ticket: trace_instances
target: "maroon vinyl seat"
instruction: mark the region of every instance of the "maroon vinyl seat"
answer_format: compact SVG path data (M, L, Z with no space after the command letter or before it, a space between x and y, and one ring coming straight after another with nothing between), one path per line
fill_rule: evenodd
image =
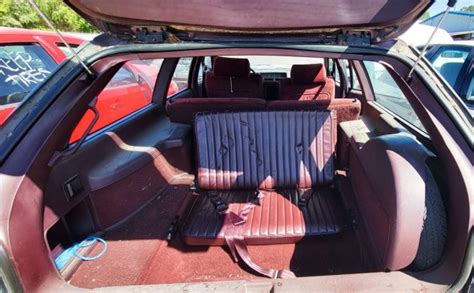
M261 98L263 97L263 79L260 75L251 73L249 59L230 58L218 57L214 59L213 70L205 76L205 84L206 92L208 97L238 97Z
M358 120L361 110L361 104L359 100L355 99L340 99L322 100L300 101L288 100L266 101L262 99L252 98L216 98L202 98L196 97L194 98L184 98L167 101L166 106L166 111L171 121L179 123L193 124L197 113L207 112L212 113L226 112L259 111L267 110L268 111L286 111L290 110L323 111L333 111L338 123L346 121Z
M333 79L327 77L325 68L323 64L306 64L304 65L293 65L290 74L290 78L283 79L279 81L279 100L327 100L334 99L335 95L335 84Z
M322 111L327 110L335 113L338 124L342 122L355 120L359 119L361 111L361 103L358 99L340 98L335 99L328 99L306 100L301 100L297 101L293 100L285 100L267 101L267 110L274 111L302 110L311 111Z
M188 224L183 236L186 243L192 245L225 245L225 233L241 233L248 245L258 245L273 244L294 243L305 237L334 234L340 231L340 220L342 216L337 208L337 199L328 187L320 190L314 189L302 190L290 189L275 191L264 191L254 192L245 190L231 191L220 191L218 194L224 202L228 203L228 214L223 216L215 212L215 207L207 196L199 196L193 211L192 220ZM229 232L229 226L224 225L227 219L236 215L246 208L246 203L257 200L258 193L262 195L249 214L247 220L236 232L233 226ZM301 202L301 192L308 192L308 202Z
M211 98L202 98L196 97L194 98L184 98L167 101L165 106L167 114L172 122L191 124L194 122L194 118L197 113L211 112L212 113L222 112L255 111L266 109L266 100L255 98L241 98L237 97L231 98L226 97L218 98L217 97Z
M334 158L336 131L333 113L328 111L279 111L277 112L253 112L202 114L197 115L195 121L195 130L198 168L197 181L200 193L182 232L185 242L191 245L223 245L227 234L242 237L247 244L264 244L293 243L304 237L338 233L340 229L340 217L334 208L336 199L331 192L325 192L334 179ZM219 209L220 203L225 203L226 210L223 214Z

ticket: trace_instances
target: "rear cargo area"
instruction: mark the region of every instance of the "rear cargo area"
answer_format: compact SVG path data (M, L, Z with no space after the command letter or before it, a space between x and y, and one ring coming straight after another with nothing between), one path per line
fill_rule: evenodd
M178 230L170 241L166 240L173 223L183 224L186 217L187 208L196 198L188 188L193 178L189 176L181 176L174 179L147 205L126 221L102 235L107 242L108 250L101 258L93 261L83 262L71 273L69 282L77 287L92 288L108 286L192 282L235 280L248 280L262 277L250 272L245 266L234 262L227 247L223 246L189 246L183 242ZM337 207L345 216L343 229L339 234L304 239L295 244L252 245L248 247L252 260L264 267L291 269L298 277L366 272L372 269L363 239L363 231L351 223L355 212L342 199L341 192L348 182L341 182L339 188L331 190L339 203ZM89 254L96 255L102 248L99 244ZM351 194L347 194L346 198L350 199Z
M322 64L293 65L291 71L293 77L280 80L280 100L261 100L262 78L252 73L248 59L219 58L214 61L213 73L206 76L206 92L210 96L168 99L162 109L142 111L125 123L117 125L81 146L79 150L63 157L53 166L46 188L44 202L43 229L51 257L64 280L77 287L94 288L131 285L250 280L261 278L280 279L402 270L408 268L420 271L435 265L443 249L443 231L428 227L443 227L445 218L440 194L427 162L429 154L400 124L367 105L367 115L361 115L361 103L358 99L334 98L336 87ZM436 222L425 224L427 205L431 200L435 208ZM440 245L435 249L423 244L433 241ZM249 97L234 97L242 93Z

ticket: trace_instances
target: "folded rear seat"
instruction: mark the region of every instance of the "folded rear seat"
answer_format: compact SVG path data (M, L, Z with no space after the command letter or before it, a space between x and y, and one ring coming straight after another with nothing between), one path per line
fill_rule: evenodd
M197 184L199 195L190 213L182 232L185 242L190 245L228 245L236 261L239 257L251 268L261 274L271 277L292 277L291 272L262 268L252 262L245 245L293 243L303 238L338 233L341 228L341 216L336 208L336 199L328 186L332 184L334 179L334 157L336 134L336 124L333 113L328 111L282 111L280 112L250 112L207 114L197 114L195 121L195 129L198 167Z
M342 122L355 120L359 119L359 116L361 112L361 103L358 99L342 98L338 98L334 99L305 100L295 101L297 100L281 100L271 101L267 102L267 109L272 111L291 110L312 110L321 111L326 110L335 112L337 119L338 124Z
M222 112L255 111L261 111L264 109L271 111L292 111L297 110L322 111L326 110L333 111L338 123L346 121L358 120L361 110L361 104L359 100L345 98L310 100L285 100L267 101L257 98L230 98L226 97L218 98L203 98L196 97L192 98L182 98L169 101L166 102L166 112L172 122L180 123L193 124L196 113L207 112L213 113Z
M211 98L206 98L194 97L192 98L183 98L167 101L165 106L167 114L172 122L181 123L192 124L194 120L194 116L198 113L207 112L219 112L256 111L265 109L266 105L266 100L257 98L236 97L232 98L228 97L223 97L219 98L215 97Z

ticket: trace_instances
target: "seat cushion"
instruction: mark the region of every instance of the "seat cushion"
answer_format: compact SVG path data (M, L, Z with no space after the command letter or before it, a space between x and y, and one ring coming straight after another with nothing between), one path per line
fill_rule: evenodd
M335 98L337 99L323 100L299 101L285 100L269 101L267 104L267 109L275 111L280 110L313 110L322 111L326 110L335 112L336 118L338 123L355 120L359 119L359 116L361 112L361 105L360 101L356 99L342 98Z
M216 195L228 205L227 213L223 215L218 214L214 205L204 191L197 198L182 231L185 242L190 245L225 245L225 234L237 234L244 237L246 244L251 245L294 243L306 237L334 234L341 230L342 216L338 208L338 198L333 189L328 187L324 188L305 190L310 194L305 194L306 202L302 205L298 190L266 191L259 191L263 197L258 200L256 191L220 191ZM240 225L234 225L236 219L243 209L247 208L250 201L255 203L248 214L246 222Z
M195 121L195 130L198 168L197 181L199 188L205 190L269 189L284 188L308 188L332 183L334 176L334 158L336 135L336 124L331 111L282 111L280 112L249 112L206 114L197 114Z

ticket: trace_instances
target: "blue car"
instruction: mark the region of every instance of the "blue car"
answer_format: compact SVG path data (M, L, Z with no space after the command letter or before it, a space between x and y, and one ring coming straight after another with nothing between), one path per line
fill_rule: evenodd
M426 54L426 58L431 62L434 67L446 80L461 98L472 116L474 111L474 41L462 41L449 44L437 45L433 45Z

